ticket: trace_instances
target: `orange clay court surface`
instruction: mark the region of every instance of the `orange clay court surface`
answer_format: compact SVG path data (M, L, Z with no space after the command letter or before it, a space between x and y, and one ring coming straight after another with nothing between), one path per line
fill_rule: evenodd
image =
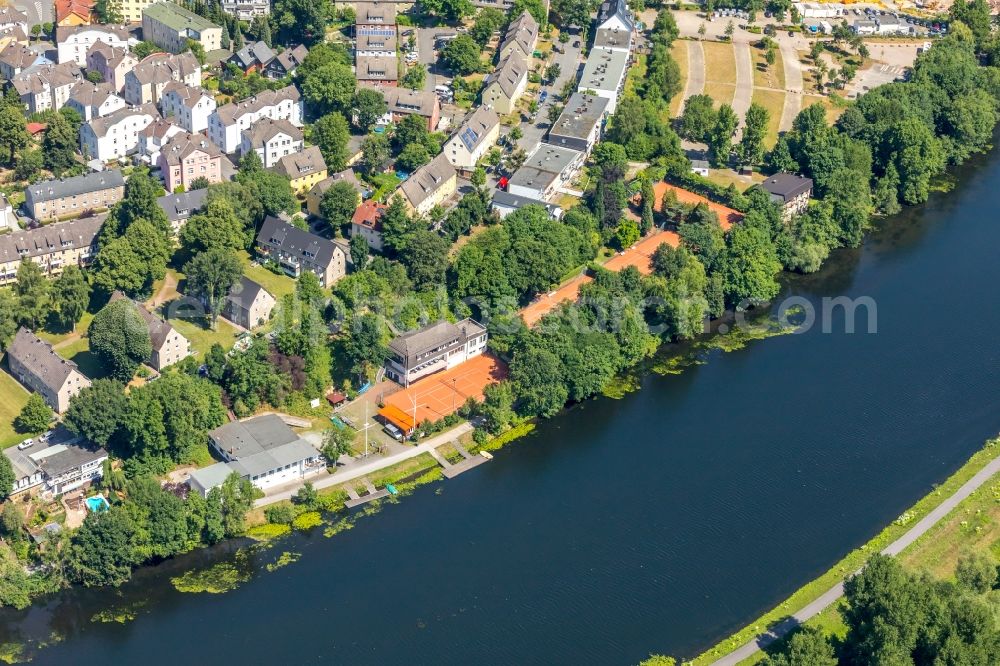
M727 231L732 225L743 219L743 214L726 206L713 202L702 196L662 181L654 185L654 210L658 212L662 210L662 204L663 196L668 189L673 190L679 202L686 205L691 206L703 203L718 216L720 226Z
M408 433L414 426L414 400L416 404L416 425L425 421L435 422L456 411L471 397L480 402L483 398L483 391L487 386L497 383L506 376L507 368L503 362L488 354L481 354L449 370L437 373L420 380L386 398L384 408L378 413Z

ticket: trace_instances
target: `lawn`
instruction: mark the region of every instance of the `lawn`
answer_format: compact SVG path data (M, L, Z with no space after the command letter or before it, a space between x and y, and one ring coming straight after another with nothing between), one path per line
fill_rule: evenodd
M646 55L640 53L636 58L635 62L630 68L627 74L624 90L624 94L638 94L636 89L641 83L645 77L647 68L646 63ZM685 69L682 65L681 70L681 81L685 81Z
M20 441L25 438L14 431L13 421L27 402L29 394L7 371L7 366L5 361L0 372L0 448L6 448Z
M735 86L736 80L736 64L734 48L731 43L713 42L704 41L702 45L705 56L706 82L729 84Z
M817 95L806 95L803 97L802 108L804 109L816 103L822 104L827 110L826 118L828 123L832 123L837 120L842 113L846 110L846 106L839 106L832 101L829 97Z
M781 90L785 90L784 68L780 50L775 49L776 60L774 65L768 66L765 59L765 51L761 49L753 48L752 51L754 86L759 87Z
M371 198L377 201L384 201L398 186L402 181L396 177L394 173L380 173L368 177L367 179L374 187L374 192Z
M755 88L753 92L752 102L756 103L766 108L769 114L767 135L765 139L765 145L769 148L773 146L777 140L778 134L785 98L785 93L772 90L767 90Z
M283 296L294 292L295 286L295 281L288 276L275 273L261 265L251 266L249 254L241 251L240 256L241 261L244 265L244 274L250 279L259 284L277 299L280 300Z
M89 338L82 337L69 344L55 349L56 353L62 357L76 363L82 373L91 380L108 377L107 370L95 355L89 350Z
M220 317L217 321L216 330L204 328L201 323L178 318L173 318L168 321L174 328L188 339L191 345L192 355L201 360L214 343L219 343L226 352L231 349L236 339L240 335L240 331L224 319Z
M722 104L732 104L735 94L735 84L725 84L713 82L706 82L703 93L709 95L716 103L716 108Z
M670 111L671 117L676 117L680 115L684 99L684 92L686 89L689 72L689 60L688 56L689 42L685 40L675 40L671 47L672 55L679 68L680 73L681 87L681 93L675 96L670 105Z
M56 332L45 330L40 330L35 332L40 339L55 345L67 339L73 335L73 331L64 331ZM89 312L85 312L81 319L76 326L76 332L80 334L84 334L93 318L93 314Z

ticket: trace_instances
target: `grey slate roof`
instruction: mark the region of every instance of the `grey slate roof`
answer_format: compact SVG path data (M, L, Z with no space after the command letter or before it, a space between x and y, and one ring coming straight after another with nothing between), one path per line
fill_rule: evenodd
M555 204L548 202L518 195L502 190L495 190L492 200L495 205L516 209L531 205L543 206L549 212L550 216L554 215L559 206Z
M50 392L57 393L71 373L75 371L79 372L78 366L72 361L62 358L53 350L52 345L42 340L30 331L21 327L7 349L8 355L17 360L35 376L40 379Z
M264 220L257 238L258 244L270 247L277 246L286 254L326 267L332 260L337 246L331 241L298 228L293 225L273 216L269 216Z
M262 292L270 295L261 285L243 275L239 282L235 284L227 295L226 300L233 302L237 307L248 309Z
M317 449L301 438L283 422L279 416L272 414L250 419L246 421L229 423L211 431L209 435L217 447L230 460L229 467L244 476L254 476L293 463L318 456Z
M73 61L57 65L44 65L26 70L17 75L12 82L19 95L23 96L27 94L38 94L52 89L70 85L81 79L81 70Z
M788 173L778 173L768 178L759 185L772 195L779 197L786 201L795 197L811 189L813 185L812 179L802 177Z
M481 106L460 126L456 134L467 150L471 153L481 144L492 130L500 124L500 118L497 113L490 108Z
M377 56L356 56L356 79L361 80L392 81L398 80L398 61L395 57Z
M377 25L394 25L396 21L396 7L394 2L385 2L374 0L373 1L355 2L356 25L376 24Z
M15 445L2 452L12 463L18 480L28 477L40 471L44 472L51 477L60 475L82 465L109 456L105 450L71 433L65 427L57 426L48 441L44 442L36 438L30 448L19 451Z
M169 194L157 199L157 203L171 222L177 222L188 219L195 212L205 206L207 199L208 189L199 189L177 194Z
M247 113L256 112L263 108L276 105L286 99L296 102L302 97L295 85L290 85L277 91L262 91L249 99L236 103L231 103L217 108L216 112L224 125L230 125L238 118Z
M94 245L98 234L108 214L104 214L41 226L34 229L18 231L0 236L0 262L5 263L48 254L58 250L67 249L77 249ZM63 249L63 242L70 244Z
M147 327L151 340L153 351L159 350L163 345L167 338L174 330L172 326L165 320L158 316L150 312L141 304L133 300L129 299L121 291L115 291L112 295L109 302L113 302L124 299L129 301L142 318Z
M275 56L274 52L263 40L249 44L247 44L233 55L230 60L245 70L255 65L263 66L270 62Z
M294 140L300 141L304 138L302 130L296 127L286 120L266 118L260 120L255 123L248 129L243 131L243 135L247 137L254 148L260 147L279 133L284 133Z
M506 97L512 98L521 79L527 76L527 64L519 52L514 51L500 63L496 70L488 75L484 81L484 89L495 84L499 85Z
M397 37L394 35L389 36L381 35L368 35L364 34L357 37L355 48L358 51L397 51Z
M525 10L515 19L509 25L503 41L500 45L499 49L501 53L511 44L516 43L525 55L529 57L532 53L539 33L539 26L530 13Z
M313 186L309 193L317 196L321 196L333 185L341 181L349 183L361 196L365 193L365 186L359 181L353 169L349 168L339 172L335 173Z
M219 462L212 465L192 471L190 474L190 478L198 483L203 488L209 490L223 484L226 480L235 470L227 462Z
M35 203L57 199L68 196L87 194L106 189L123 186L125 182L121 170L114 169L100 172L96 172L64 179L43 181L27 187L26 195Z
M635 26L634 21L628 8L627 0L606 0L601 5L598 12L597 25L599 27L603 25L609 19L616 16L626 25L629 30L634 30Z
M294 47L286 49L277 55L273 61L269 63L270 67L280 69L286 74L291 72L297 68L303 61L308 54L308 50L304 45L300 44Z
M169 165L177 165L195 151L200 151L212 158L221 157L221 150L203 134L192 134L185 131L172 136L162 148L160 154Z
M384 97L390 112L401 114L417 114L428 118L432 117L437 103L437 97L433 91L416 91L399 87L383 90Z
M327 169L322 153L318 146L308 146L303 151L281 157L273 170L292 180L303 177L316 172L323 171Z
M415 208L427 199L453 177L457 177L457 173L452 164L448 161L446 156L442 153L436 157L430 162L419 169L408 179L401 184L401 188L406 197Z
M416 330L405 333L395 338L389 345L390 349L404 359L406 367L410 367L418 361L419 357L447 345L458 344L463 344L470 338L476 337L486 331L485 327L471 319L466 319L456 323L441 320Z

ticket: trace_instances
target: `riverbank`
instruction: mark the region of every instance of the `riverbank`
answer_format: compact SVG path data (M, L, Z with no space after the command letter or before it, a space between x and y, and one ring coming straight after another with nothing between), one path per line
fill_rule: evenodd
M705 666L711 664L753 664L764 655L757 649L741 652L739 658L725 659L752 641L787 620L790 616L823 600L821 609L813 608L809 618L819 614L815 611L829 608L840 597L840 593L833 595L833 591L848 577L860 569L871 555L886 550L902 539L921 521L925 519L957 493L964 485L989 466L1000 464L1000 439L993 439L969 459L969 461L892 523L863 545L853 550L825 573L799 589L783 602L742 629L726 638L688 662L692 666ZM976 489L995 477L995 473L983 478Z

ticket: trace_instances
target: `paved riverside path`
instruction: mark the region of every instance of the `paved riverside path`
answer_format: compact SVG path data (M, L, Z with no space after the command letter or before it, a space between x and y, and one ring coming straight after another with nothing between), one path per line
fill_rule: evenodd
M844 592L844 586L841 581L787 619L746 643L736 650L713 662L711 666L734 666L751 657L762 648L785 636L795 628L817 615L840 598ZM882 554L894 556L900 553L958 506L963 501L1000 471L1000 455L998 455L953 494L932 510L909 530L882 550Z
M803 100L802 96L804 89L802 66L794 45L785 41L779 41L779 46L782 57L786 93L778 130L784 132L791 129L795 118L801 110Z
M704 87L706 79L705 60L704 51L701 41L688 41L688 77L684 92L684 101L681 108L683 111L683 105L691 96L700 94L704 91Z
M474 427L466 421L457 427L434 436L417 445L387 456L347 466L332 474L302 480L276 493L257 500L254 506L261 507L291 498L307 481L311 481L317 490L332 487L368 475L404 461L432 451L436 448L471 431Z

